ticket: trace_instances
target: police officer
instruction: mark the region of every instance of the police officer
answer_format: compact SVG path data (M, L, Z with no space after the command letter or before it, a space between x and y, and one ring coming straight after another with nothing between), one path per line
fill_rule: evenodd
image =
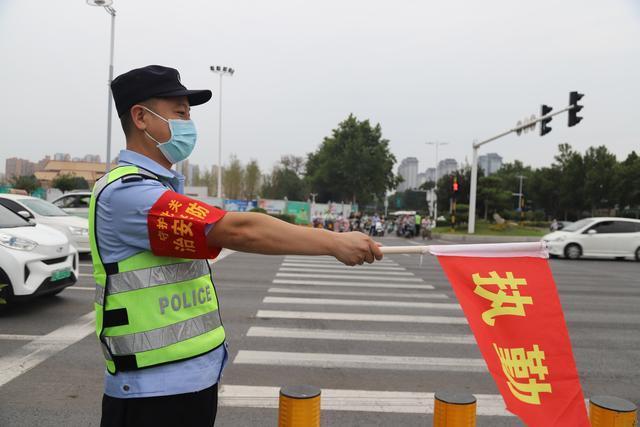
M182 84L177 70L152 64L123 74L112 82L111 89L126 139L126 149L120 152L118 166L95 183L90 206L90 238L96 288L96 331L106 363L101 426L213 426L216 417L218 383L227 358L224 328L218 310L219 304L207 259L215 258L222 248L266 254L332 255L348 266L383 258L378 246L363 233L337 233L291 225L263 214L226 212L184 195L184 177L171 169L174 164L186 159L195 147L197 134L189 108L207 102L212 95L210 90L189 90Z

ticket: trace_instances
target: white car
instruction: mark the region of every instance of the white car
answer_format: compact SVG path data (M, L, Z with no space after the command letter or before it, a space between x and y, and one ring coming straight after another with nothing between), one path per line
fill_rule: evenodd
M547 234L541 239L546 243L550 256L563 256L570 259L576 259L583 257L634 258L640 262L640 220L615 217L594 217L580 220L567 226L561 230Z
M65 194L53 200L52 203L64 211L72 215L84 218L88 218L89 207L92 191L84 190L76 190Z
M13 301L39 295L56 294L77 281L79 264L78 253L64 234L45 225L35 223L26 219L4 207L0 205L0 300L10 303Z
M0 205L4 206L14 212L22 215L28 219L33 219L36 223L46 225L56 229L64 233L75 247L81 253L90 253L90 247L88 229L88 220L71 215L63 211L51 203L38 198L23 195L7 194L0 194Z

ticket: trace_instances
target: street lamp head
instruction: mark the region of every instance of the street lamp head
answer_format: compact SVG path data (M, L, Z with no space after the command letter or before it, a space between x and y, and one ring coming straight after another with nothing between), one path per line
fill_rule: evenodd
M107 7L111 6L113 4L113 0L86 0L87 4L92 6Z

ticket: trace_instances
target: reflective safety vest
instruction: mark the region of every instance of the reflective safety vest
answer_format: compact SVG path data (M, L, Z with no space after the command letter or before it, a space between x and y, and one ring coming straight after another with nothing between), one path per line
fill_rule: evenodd
M108 371L113 374L119 371L133 370L183 360L204 354L222 345L225 339L225 334L218 309L218 302L208 261L156 256L151 251L144 251L115 263L103 263L98 248L100 236L96 231L96 209L98 200L103 190L110 184L119 179L130 180L154 179L160 181L156 175L135 166L118 166L96 182L92 194L89 211L89 224L90 242L96 288L94 305L96 316L96 333L100 341Z

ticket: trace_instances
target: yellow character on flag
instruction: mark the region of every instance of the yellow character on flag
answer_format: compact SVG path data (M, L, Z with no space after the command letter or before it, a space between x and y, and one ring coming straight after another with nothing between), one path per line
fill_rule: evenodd
M187 222L181 219L173 221L172 229L175 235L182 236L188 236L193 237L193 233L191 229L192 225L192 222Z
M162 241L166 241L168 239L169 235L170 234L160 231L158 233L158 238Z
M182 203L181 203L176 200L174 200L172 199L169 203L168 208L169 206L169 209L176 213L178 213L180 208L182 207Z
M480 274L476 273L472 275L473 281L475 285L474 293L492 302L491 308L482 314L482 318L487 325L494 326L495 322L494 317L503 315L526 316L524 305L533 303L531 296L521 296L517 286L523 286L527 284L526 279L522 278L515 278L512 272L506 272L506 277L500 277L497 272L491 271L488 278L480 277ZM484 287L488 286L498 286L498 292L493 292Z
M526 403L538 405L541 404L540 397L540 393L552 393L551 383L542 382L548 374L548 368L542 364L546 356L544 351L540 350L537 344L533 345L532 351L525 351L525 348L499 348L494 342L493 346L500 360L503 371L507 378L507 385L514 396L519 400Z
M206 208L194 202L195 203L190 203L185 211L185 213L193 216L199 219L204 219L208 215L210 211Z
M195 243L193 240L185 239L181 237L176 239L173 242L174 246L174 250L177 250L181 252L187 251L190 252L196 252L195 247Z

